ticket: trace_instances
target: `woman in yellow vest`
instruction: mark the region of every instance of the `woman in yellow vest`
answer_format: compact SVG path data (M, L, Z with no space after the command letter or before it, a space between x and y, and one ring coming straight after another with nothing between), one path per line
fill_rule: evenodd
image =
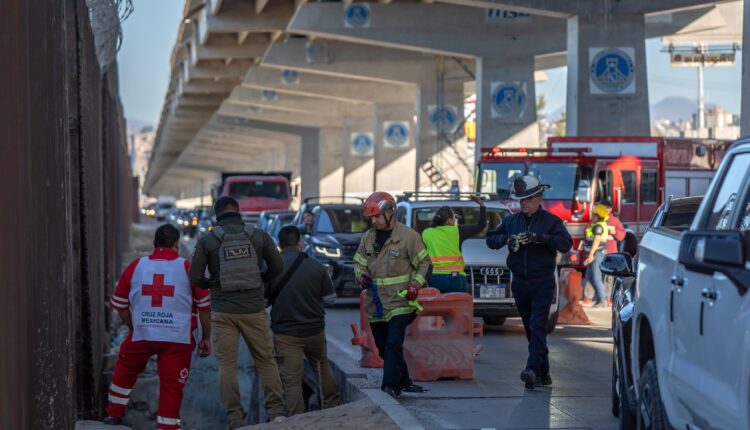
M596 303L593 307L606 307L609 303L609 298L606 297L605 288L600 267L600 264L606 252L606 245L609 235L609 229L606 222L608 218L608 208L602 204L598 204L594 207L592 216L593 220L586 228L585 233L584 251L587 252L587 257L583 263L587 266L585 274L586 280L592 284L596 291Z
M449 206L441 206L434 216L431 227L423 230L422 237L432 261L433 268L429 286L439 289L441 293L458 292L467 293L467 286L466 275L464 271L464 263L461 251L461 245L465 239L474 237L485 229L487 224L486 209L484 202L480 197L473 196L469 198L480 205L479 219L477 224L467 225L456 225L455 214Z

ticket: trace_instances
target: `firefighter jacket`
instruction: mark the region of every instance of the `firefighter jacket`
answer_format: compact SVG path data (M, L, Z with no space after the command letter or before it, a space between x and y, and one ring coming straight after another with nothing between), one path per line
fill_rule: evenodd
M510 237L523 233L536 233L537 241L524 245L516 252L510 251L507 258L507 264L512 273L513 284L527 284L542 283L546 285L555 285L556 256L558 252L565 253L571 249L573 242L561 219L541 208L529 218L521 213L516 213L505 218L500 225L488 232L486 239L487 246L491 249L499 249L506 245Z
M364 234L354 258L355 278L359 279L360 275L365 274L371 278L375 287L367 290L366 307L371 322L388 321L394 316L412 313L416 310L406 299L398 294L411 282L422 287L425 283L430 264L430 259L426 249L418 233L402 224L397 222L394 227L390 237L379 252L375 252L374 245L377 233L373 227ZM376 303L377 299L373 299L374 289L382 306L382 313Z
M587 252L591 250L596 236L601 236L600 242L596 252L599 252L606 249L606 245L609 237L608 226L606 221L600 221L596 222L593 222L586 227L585 232L585 237L584 250Z

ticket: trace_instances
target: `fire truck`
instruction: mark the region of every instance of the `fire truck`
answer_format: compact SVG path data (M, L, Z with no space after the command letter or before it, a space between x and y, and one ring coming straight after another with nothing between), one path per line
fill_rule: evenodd
M544 194L543 207L563 220L574 240L574 248L560 260L560 266L581 267L582 260L579 250L594 204L608 201L630 234L640 238L661 203L669 196L679 197L704 194L729 142L725 141L698 139L678 139L655 137L551 137L546 148L537 149L523 148L492 148L482 152L478 165L475 184L477 192L498 194L501 201L513 211L520 210L518 203L510 199L511 183L516 175L533 174L550 187Z

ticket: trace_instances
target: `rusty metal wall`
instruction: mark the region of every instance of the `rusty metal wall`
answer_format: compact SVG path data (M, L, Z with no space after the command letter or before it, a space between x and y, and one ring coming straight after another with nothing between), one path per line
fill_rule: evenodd
M120 254L127 244L129 226L133 218L132 185L115 64L104 74L98 64L84 0L39 0L32 2L3 2L0 18L0 47L5 59L0 70L0 186L0 224L4 232L0 249L0 274L3 280L3 297L0 301L0 330L5 348L0 358L0 429L72 429L76 419L100 415L104 390L101 378L102 355L108 347L109 313L105 305L119 274Z

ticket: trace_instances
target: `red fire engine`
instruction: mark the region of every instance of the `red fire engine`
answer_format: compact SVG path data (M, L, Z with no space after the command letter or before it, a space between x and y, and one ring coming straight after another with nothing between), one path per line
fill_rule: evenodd
M519 210L518 203L510 199L511 182L516 175L531 174L539 177L541 181L552 187L544 193L543 207L563 220L574 239L574 250L564 257L560 265L580 266L581 260L578 250L594 205L600 202L609 202L629 233L640 237L658 208L667 196L703 195L729 143L725 141L698 139L675 139L655 137L554 137L549 139L547 149L493 148L482 152L477 171L476 190L483 193L497 193L501 201L514 211Z

